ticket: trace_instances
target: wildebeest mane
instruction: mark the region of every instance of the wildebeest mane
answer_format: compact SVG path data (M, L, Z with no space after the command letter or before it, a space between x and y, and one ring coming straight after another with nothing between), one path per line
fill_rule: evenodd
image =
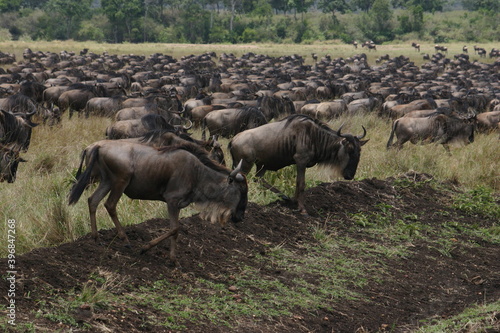
M336 132L321 121L306 115L300 114L295 114L286 118L285 128L295 121L306 122L311 122L313 126L309 126L305 127L305 132L296 134L305 136L313 143L311 148L314 148L315 155L312 162L323 165L335 165L337 155L339 146L340 138ZM351 136L345 136L350 140Z
M313 122L316 126L327 131L328 132L335 133L333 130L320 120L313 118L307 115L301 114L295 114L282 119L286 121L285 128L289 126L291 122L295 121L297 118L297 121L309 121Z
M197 143L198 142L189 135L190 134L184 133L178 133L176 129L173 129L167 128L165 129L158 129L152 130L148 132L139 138L139 142L144 143L146 143L160 139L163 135L167 133L171 133L177 136L182 139L193 143Z
M7 97L6 101L3 106L5 108L10 110L7 110L13 113L19 112L22 113L28 113L36 110L36 105L34 100L30 97L24 94L18 93Z
M471 136L470 136L473 141L474 137L474 132L476 124L476 118L475 116L467 119L461 119L453 117L447 117L443 124L447 138L449 138L453 137L458 134L469 124L472 126Z
M18 126L18 122L16 116L4 110L0 110L2 114L0 117L0 130L1 132L3 126L3 133L0 133L4 135L0 138L0 143L9 144L15 142L19 136L22 130L20 126Z
M193 143L187 143L183 144L162 147L158 149L160 152L165 153L172 152L178 150L184 150L188 152L197 157L200 162L211 169L215 171L223 173L229 175L231 171L224 166L212 160L204 149Z
M259 108L251 106L246 106L242 108L241 107L239 122L240 120L240 127L239 131L241 132L249 127L247 126L253 122L257 125L262 125L267 123L265 116Z
M79 82L78 82L71 84L68 88L68 90L86 90L93 91L94 87L93 85L90 85Z
M146 129L148 130L165 129L169 129L169 128L173 129L173 126L169 124L168 123L167 121L163 116L154 114L148 114L142 117L141 118L141 122Z

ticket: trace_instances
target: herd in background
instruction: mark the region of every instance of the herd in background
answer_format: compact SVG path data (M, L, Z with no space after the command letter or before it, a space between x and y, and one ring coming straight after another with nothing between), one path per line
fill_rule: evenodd
M498 130L500 115L500 57L490 64L470 59L465 46L462 53L447 58L447 50L436 44L436 52L422 66L417 66L405 56L392 57L381 55L371 67L364 52L348 58L333 58L328 54L320 58L313 53L314 64L306 66L304 57L297 55L274 57L250 52L238 57L232 54L208 52L200 55L185 56L178 60L168 55L158 53L147 56L134 55L96 54L85 49L78 53L63 51L59 53L25 50L21 61L16 62L13 55L0 52L0 61L6 69L0 68L0 181L15 181L17 164L23 160L20 154L28 149L32 129L39 123L49 127L59 124L63 113L88 117L111 117L115 122L105 131L108 139L138 138L152 131L165 131L203 147L225 163L217 137L230 138L240 132L282 119L288 115L301 114L323 121L328 121L342 115L364 113L374 113L394 121L388 147L401 147L405 142L430 141L447 145L456 141L473 142L474 132ZM201 140L195 139L188 132L194 127L201 127L203 135ZM475 54L483 54L485 50L474 45ZM362 45L375 50L374 43L366 42ZM498 55L498 50L492 49L490 56ZM420 44L412 43L413 47L420 49ZM393 135L398 139L392 144Z
M183 57L179 60L159 53L150 56L97 54L85 49L78 54L64 51L57 53L25 50L22 62L6 61L4 52L0 54L0 62L12 65L0 71L0 181L15 182L18 164L23 161L20 154L28 150L34 126L59 126L64 112L71 118L75 112L81 117L108 117L115 121L106 129L106 138L91 144L82 152L79 168L69 196L69 204L76 203L90 182L100 182L88 201L93 236L97 239L96 208L107 195L105 206L116 227L118 236L128 245L128 239L118 219L116 206L123 193L133 199L165 201L171 218L169 231L146 244L141 251L146 251L167 238L171 238L170 259L175 262L180 210L193 202L200 206L202 218L222 223L242 220L246 209L248 188L246 174L256 165L256 175L261 184L289 201L286 196L261 178L267 170L275 171L289 165L297 165L295 200L301 214L308 214L304 203L305 169L320 163L337 170L346 179L354 179L367 132L364 126L362 135L342 134L342 126L335 131L325 123L340 116L374 113L393 122L387 148L401 148L405 142L436 142L448 149L449 144L473 143L475 132L500 130L500 57L490 64L470 60L466 51L449 59L442 47L419 68L404 55L396 57L380 56L371 67L364 52L345 59L313 55L314 65L307 65L301 55L274 57L249 52L240 57L224 53L218 56L213 52ZM218 137L231 139L228 145L232 166L228 168ZM202 139L195 139L190 132L192 128L202 128ZM370 50L377 48L369 42L362 45Z

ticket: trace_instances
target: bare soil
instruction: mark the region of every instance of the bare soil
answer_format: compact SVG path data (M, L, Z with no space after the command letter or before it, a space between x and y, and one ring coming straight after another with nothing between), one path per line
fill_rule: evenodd
M17 257L17 323L32 322L39 332L166 332L173 331L150 320L164 314L153 307L111 303L104 307L80 307L72 314L79 324L74 326L52 320L43 315L58 296L63 298L71 291L80 291L91 275L102 269L124 277L128 282L112 291L117 296L149 286L159 279L167 280L189 295L190 285L200 278L231 286L239 267L260 265L255 256L265 256L274 245L293 249L298 253L304 249L303 243L317 242L310 231L313 226L321 226L340 236L383 244L384 240L372 236L369 230L356 226L350 216L354 213L375 211L378 204L382 203L393 206L395 217L416 214L421 222L440 229L445 222L455 221L462 225L489 226L499 221L478 216L469 216L450 207L451 197L460 191L452 184L431 185L428 175L414 174L404 176L407 181L419 185L406 187L395 186L395 179L367 179L360 181L324 183L306 191L306 206L310 216L303 216L297 213L292 205L279 201L266 206L250 203L243 223L221 227L202 221L196 215L182 220L183 230L180 235L178 257L182 268L176 269L168 261L168 241L142 255L138 251L143 243L168 229L168 221L160 219L149 220L126 228L133 249L124 248L113 230L101 230L98 245L88 234L74 242L51 248L41 248ZM464 308L500 299L500 246L458 233L455 246L446 254L431 245L438 241L430 232L427 237L412 242L409 255L402 258L379 258L383 263L384 281L368 279L368 284L362 288L352 284L352 289L365 297L360 300L325 300L324 308L298 309L290 316L259 318L246 317L233 321L230 327L195 318L185 323L185 332L376 332L381 331L408 332L417 328L423 319L444 318L460 313ZM278 277L285 283L294 276L289 268L272 271L262 266L261 278L268 276ZM7 295L7 286L2 284L0 294ZM6 259L0 259L1 268L7 266Z

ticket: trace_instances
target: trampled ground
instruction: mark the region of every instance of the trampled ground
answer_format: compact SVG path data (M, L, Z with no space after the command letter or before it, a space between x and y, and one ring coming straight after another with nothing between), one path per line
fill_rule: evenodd
M168 260L168 241L141 256L138 250L142 244L168 228L168 222L159 218L126 228L133 249L123 248L113 230L103 230L98 245L88 235L76 241L53 248L38 249L17 258L17 297L16 320L18 331L55 332L372 332L383 331L412 332L426 320L450 317L475 304L489 303L500 299L500 246L465 231L472 226L478 230L496 223L494 219L470 215L451 207L452 197L457 194L452 184L436 184L425 175L409 174L395 179L326 183L307 190L305 203L310 216L301 216L285 203L278 201L267 206L249 205L244 222L222 228L200 220L198 215L182 220L183 229L179 238L180 269L174 269ZM324 272L333 267L335 276L325 284L325 275L307 264L311 262L324 265ZM350 292L322 292L325 285L338 283ZM391 225L397 225L407 233L398 237L390 234ZM490 318L498 333L500 316L496 312ZM309 304L299 302L303 294L311 294ZM326 252L330 261L312 259ZM2 284L1 295L7 295L6 285ZM7 267L6 259L2 259L0 265Z

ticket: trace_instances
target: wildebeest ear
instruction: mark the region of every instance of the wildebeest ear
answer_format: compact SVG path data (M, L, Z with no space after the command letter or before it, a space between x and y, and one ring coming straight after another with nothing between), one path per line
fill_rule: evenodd
M368 140L360 140L360 145L362 146L367 143L370 139L366 139Z

